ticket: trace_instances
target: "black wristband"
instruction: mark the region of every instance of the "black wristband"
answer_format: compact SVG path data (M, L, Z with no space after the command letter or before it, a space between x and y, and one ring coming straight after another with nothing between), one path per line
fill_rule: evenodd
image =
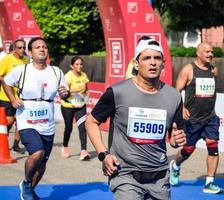
M110 155L110 152L108 151L103 151L105 152L100 152L98 155L98 159L102 162L109 153Z

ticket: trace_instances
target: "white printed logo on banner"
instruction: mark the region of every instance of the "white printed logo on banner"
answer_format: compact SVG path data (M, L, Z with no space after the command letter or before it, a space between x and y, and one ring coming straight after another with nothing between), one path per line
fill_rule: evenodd
M145 22L148 23L154 23L154 14L152 13L146 13L145 16Z
M112 62L115 63L121 63L121 43L119 42L112 42L112 55L113 57Z
M6 52L9 53L9 50L10 44L14 41L10 40L5 40L3 41Z
M131 27L136 27L137 23L136 22L132 22L131 25Z
M29 42L31 38L36 37L40 37L40 35L20 35L20 37L18 38L23 39L27 44Z
M115 15L114 10L114 8L113 7L109 7L109 11L111 16L114 16Z
M123 22L122 18L119 18L118 22L121 26L123 23Z
M124 73L124 66L123 66L125 62L124 49L124 45L123 38L110 38L109 40L110 54L109 52L110 58L110 67L111 65L110 72L110 76L113 77L123 77Z
M110 19L106 18L108 19L105 19L106 30L109 31L113 30L112 29Z
M138 13L138 6L137 2L128 2L127 7L128 13Z
M21 12L14 12L13 15L13 21L21 21L22 20L22 16Z
M33 20L31 21L27 21L27 28L34 28L34 21Z

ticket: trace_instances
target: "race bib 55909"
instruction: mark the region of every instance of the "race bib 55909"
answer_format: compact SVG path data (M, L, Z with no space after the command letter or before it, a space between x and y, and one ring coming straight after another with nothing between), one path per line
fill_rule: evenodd
M127 137L133 142L141 144L155 143L163 139L166 131L166 124L167 114L166 110L159 109L143 108L134 107L130 107L129 109L128 120Z

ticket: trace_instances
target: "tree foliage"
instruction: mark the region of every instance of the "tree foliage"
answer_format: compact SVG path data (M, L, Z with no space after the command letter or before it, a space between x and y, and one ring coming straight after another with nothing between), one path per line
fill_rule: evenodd
M102 27L99 15L96 4L94 0L76 0L78 1L70 0L25 0L27 5L31 11L39 26L43 34L49 45L50 53L54 55L65 54L91 54L92 52L104 50L103 34Z
M164 0L156 0L153 5L159 12L162 18L164 17L168 18L167 28L180 31L197 29L208 28L213 26L217 26L224 25L224 1L222 0L168 0L170 1Z

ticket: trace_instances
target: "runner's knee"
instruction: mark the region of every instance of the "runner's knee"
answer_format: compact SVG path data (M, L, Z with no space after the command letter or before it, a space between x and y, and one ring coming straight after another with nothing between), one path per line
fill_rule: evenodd
M218 141L214 140L208 140L210 141L206 141L206 143L209 157L210 156L218 156L219 155L218 148Z

